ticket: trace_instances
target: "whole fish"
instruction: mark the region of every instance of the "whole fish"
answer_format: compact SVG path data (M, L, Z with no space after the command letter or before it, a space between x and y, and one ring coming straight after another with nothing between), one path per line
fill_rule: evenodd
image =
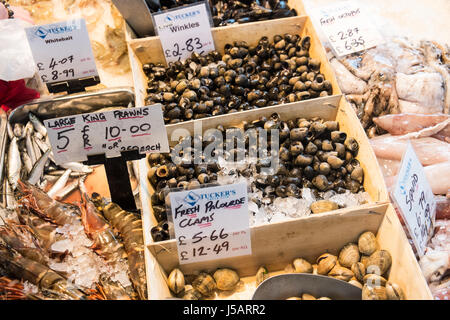
M15 198L14 193L7 179L5 179L4 188L3 190L5 190L6 205L6 209L13 210L15 210L17 206L17 203Z
M35 185L39 182L40 179L43 175L45 165L48 159L49 155L51 151L49 150L48 149L34 165L28 178L28 183Z
M9 146L8 153L8 179L14 191L17 187L18 181L20 177L21 167L22 166L20 154L17 139L17 137L14 137L11 141Z
M67 169L64 173L55 183L50 189L47 193L50 197L54 198L54 195L59 191L66 185L69 178L70 174L72 171L71 169Z
M10 123L9 122L8 120L7 122L7 131L9 139L12 140L15 135L14 136L14 131Z
M15 137L16 136L18 138L22 138L23 136L23 129L24 131L23 125L22 125L18 123L14 124L13 132Z
M66 163L60 165L60 166L65 169L70 169L73 171L83 173L92 173L93 169L88 166L78 162L68 162Z
M27 129L26 132L26 150L34 166L35 162L36 164L37 159L35 153L34 147L32 141L31 134Z
M38 145L35 140L36 140L36 138L33 134L31 137L31 139L32 143L34 152L36 159L39 159L41 157L42 153Z
M61 201L70 194L78 188L79 188L79 179L77 179L68 184L54 195L54 199L58 201Z
M38 145L40 150L45 153L47 150L51 149L50 145L48 144L47 143L47 142L40 139L38 139L35 135L36 139L34 139L34 142ZM53 162L55 162L55 161L52 150L49 155L49 159Z
M47 172L46 171L46 175L56 177L62 176L60 175L64 174L65 170L52 170ZM73 172L70 174L70 178L77 178L88 175L86 174L88 173L79 172ZM50 179L53 180L55 179Z
M30 174L33 167L33 165L31 160L27 152L21 152L22 161L24 166L26 170L28 175Z
M45 137L47 134L47 130L44 125L32 112L28 113L29 119L31 122L33 126L35 131L36 131L43 137Z

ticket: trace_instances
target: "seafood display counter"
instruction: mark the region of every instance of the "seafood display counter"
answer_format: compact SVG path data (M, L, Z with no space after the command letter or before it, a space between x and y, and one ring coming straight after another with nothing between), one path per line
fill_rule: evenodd
M347 103L339 98L329 97L303 103L301 107L295 104L263 108L230 115L221 116L221 122L236 126L243 117L248 121L264 116L269 117L275 110L283 118L288 119L320 117L325 120L337 120L341 129L356 139L360 147L357 158L364 171L364 189L369 193L371 201L363 205L335 210L263 225L251 226L252 255L179 266L175 240L153 241L151 229L158 224L152 209L152 196L154 189L150 182L142 183L140 195L143 206L142 216L146 249L147 276L150 298L159 299L171 296L168 286L167 276L174 268L178 268L186 274L197 274L203 270L213 271L218 268L233 268L246 285L234 294L229 292L226 297L249 299L255 287L254 277L259 267L264 266L275 274L300 255L312 261L323 251L336 253L344 245L355 240L365 230L378 231L378 238L381 246L391 251L393 265L390 275L395 282L401 285L407 297L411 299L430 299L430 294L411 249L403 233L399 222L388 202L388 196L376 160L361 126L356 120L356 116ZM148 179L149 161L140 160L141 180Z

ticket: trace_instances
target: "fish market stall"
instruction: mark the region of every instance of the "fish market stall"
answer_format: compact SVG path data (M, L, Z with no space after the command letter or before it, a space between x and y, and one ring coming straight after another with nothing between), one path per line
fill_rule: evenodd
M26 81L41 93L41 98L0 110L0 300L258 300L267 289L287 281L312 287L269 299L306 300L415 300L448 299L450 182L449 55L446 37L412 39L385 32L382 44L339 57L312 16L312 8L337 1L265 0L208 0L201 14L209 41L190 26L196 14L174 14L201 1L41 0L0 1L0 20L29 15L37 26L25 32L36 67L34 79ZM423 256L415 246L414 235L408 232L408 224L391 196L400 176L402 159L410 140L436 200L436 222ZM168 38L162 33L139 38L132 27L132 18L146 17L145 25L153 28L158 14L165 14L174 13L163 22L168 25L178 19L184 34L167 27L167 33L179 38L178 53L166 52ZM76 21L63 27L36 27L60 21ZM79 54L74 44L92 49L90 55ZM410 9L401 1L386 11L386 20L393 8ZM364 9L372 12L381 5L364 3ZM186 59L174 59L183 49L190 53ZM81 68L94 61L97 70ZM58 59L53 43L64 52ZM130 12L138 4L145 12ZM81 34L85 41L69 42ZM441 29L441 20L432 27Z

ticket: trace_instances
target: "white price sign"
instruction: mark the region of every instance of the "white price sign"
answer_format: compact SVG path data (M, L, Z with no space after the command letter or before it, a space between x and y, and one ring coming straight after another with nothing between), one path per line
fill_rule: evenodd
M158 152L156 153L169 152L169 145L160 104L142 107L121 109L103 112L89 113L45 120L44 124L47 129L55 160L57 164L75 161L86 161L88 155L95 155L104 154L109 158L120 156L120 152L137 150L141 153Z
M395 202L405 222L419 255L423 256L429 237L433 234L435 218L436 204L434 195L426 177L425 173L421 164L415 153L411 143L407 143L409 144L403 157L396 185L392 195Z
M165 57L167 63L177 61L184 60L190 57L193 52L201 54L205 54L216 49L215 48L211 30L211 25L210 12L205 2L197 4L178 8L161 12L152 15L154 21L155 29L160 39Z
M177 244L179 260L180 264L185 264L202 261L219 259L251 254L251 242L249 224L248 200L246 183L211 187L170 193L171 210Z
M349 1L344 2L339 2L335 4L313 10L313 15L317 23L321 26L322 30L328 39L336 56L340 57L367 49L371 48L383 42L383 38L368 18L362 7L357 2Z
M93 54L85 21L84 19L75 19L62 22L32 27L25 29L26 33L39 74L44 83L51 83L94 76L98 76L98 74Z

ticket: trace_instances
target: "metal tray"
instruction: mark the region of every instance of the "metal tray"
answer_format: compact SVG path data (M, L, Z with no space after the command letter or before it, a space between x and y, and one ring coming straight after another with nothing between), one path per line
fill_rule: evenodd
M327 297L333 300L361 300L362 290L359 288L344 281L326 276L301 273L293 273L289 274L284 274L271 277L261 283L256 290L251 300L283 300L292 297L300 297L304 293L310 294L317 298L322 297Z
M28 120L28 113L32 111L39 119L43 120L85 113L94 112L103 108L116 107L122 106L126 107L130 105L134 108L135 102L135 95L132 87L119 87L96 90L80 93L58 96L50 96L35 100L18 107L9 115L9 123L21 123L25 124Z

